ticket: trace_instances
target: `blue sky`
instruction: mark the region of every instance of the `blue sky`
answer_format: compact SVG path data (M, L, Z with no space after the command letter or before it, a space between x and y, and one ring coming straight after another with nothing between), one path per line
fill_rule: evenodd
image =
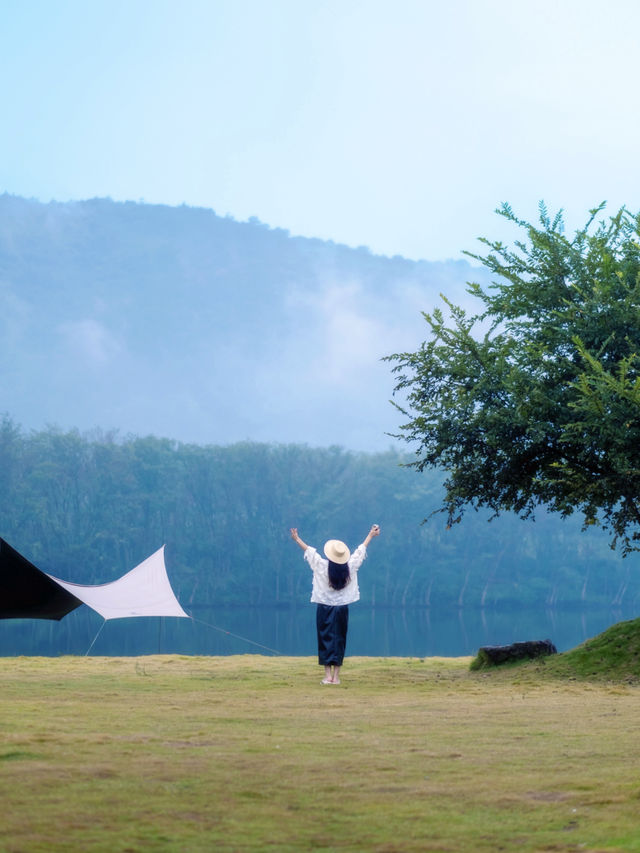
M253 215L270 225L387 254L434 260L459 257L461 249L475 249L478 235L510 239L494 210L505 199L524 217L535 217L540 198L554 211L563 206L570 230L583 223L588 209L606 198L611 213L622 204L639 210L637 36L640 31L640 4L627 0L519 0L437 0L51 0L0 0L0 91L3 128L0 138L0 191L48 201L108 196L114 199L203 206L243 221Z

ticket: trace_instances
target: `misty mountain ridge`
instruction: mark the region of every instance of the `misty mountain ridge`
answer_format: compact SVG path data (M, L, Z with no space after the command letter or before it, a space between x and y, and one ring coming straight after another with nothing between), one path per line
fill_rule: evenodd
M96 200L47 204L6 195L0 196L0 344L3 369L0 376L0 408L29 429L55 423L62 428L117 430L124 434L167 436L186 443L224 444L242 440L344 447L369 451L389 448L402 416L390 404L394 382L389 365L379 360L391 352L416 349L429 331L420 313L441 303L441 291L458 304L469 300L464 284L470 280L486 282L486 272L463 261L433 262L383 257L327 241L293 236L257 221L239 222L206 209Z

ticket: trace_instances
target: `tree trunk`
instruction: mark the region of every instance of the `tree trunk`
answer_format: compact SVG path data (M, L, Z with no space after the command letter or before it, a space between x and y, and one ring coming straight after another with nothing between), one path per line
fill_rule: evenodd
M555 645L549 640L535 641L516 642L509 645L499 646L486 646L480 648L476 657L471 665L471 669L479 669L491 666L495 666L505 663L542 657L558 653Z

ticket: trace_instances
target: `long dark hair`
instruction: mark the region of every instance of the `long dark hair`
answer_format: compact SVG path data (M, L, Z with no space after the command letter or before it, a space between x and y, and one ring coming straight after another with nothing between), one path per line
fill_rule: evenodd
M337 590L343 589L350 582L350 573L348 563L339 564L329 560L328 563L328 574L330 587Z

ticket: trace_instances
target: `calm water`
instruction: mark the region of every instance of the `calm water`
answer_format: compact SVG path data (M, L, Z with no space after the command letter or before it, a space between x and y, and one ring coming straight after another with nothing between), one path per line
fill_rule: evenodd
M315 606L310 605L291 609L220 608L193 611L193 619L127 619L105 622L88 608L82 607L59 622L35 620L0 620L0 656L83 654L99 655L184 654L221 655L255 653L306 656L315 654ZM625 610L599 610L575 611L547 610L498 612L477 610L432 611L428 610L373 609L357 603L351 607L347 655L432 657L475 654L480 646L505 644L521 640L550 639L561 652L569 649L620 621L637 617L639 613Z

